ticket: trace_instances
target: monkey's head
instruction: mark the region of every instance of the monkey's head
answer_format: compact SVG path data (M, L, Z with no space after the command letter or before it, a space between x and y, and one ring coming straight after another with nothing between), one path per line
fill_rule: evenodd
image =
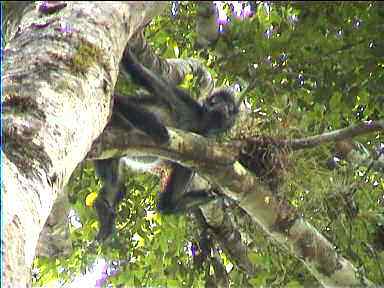
M234 91L230 89L222 89L214 92L204 101L203 105L206 111L205 116L204 122L206 123L205 128L203 134L207 135L211 135L217 133L223 132L227 130L232 127L235 121L237 115L239 111L239 105L235 102Z

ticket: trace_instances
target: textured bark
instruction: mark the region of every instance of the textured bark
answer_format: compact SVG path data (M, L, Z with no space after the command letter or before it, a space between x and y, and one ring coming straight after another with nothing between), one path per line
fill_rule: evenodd
M17 31L22 17L26 9L33 9L33 5L29 5L33 2L31 1L7 1L7 3L2 3L3 13L2 12L3 18L2 35L5 42L3 45L5 46L8 41L14 36Z
M161 12L166 3L158 2L67 2L67 6L52 14L44 14L34 7L42 4L37 2L27 7L20 21L16 32L12 33L4 51L3 82L3 96L4 118L3 135L5 139L3 148L4 180L4 219L5 241L2 250L4 265L3 273L4 287L30 287L30 276L28 272L35 254L35 249L39 234L48 216L57 195L63 188L78 163L83 160L93 141L100 133L106 124L110 112L111 96L117 76L121 55L130 37L145 25L154 16Z
M64 192L59 194L54 204L50 214L41 232L36 249L36 257L51 257L66 256L71 254L72 250L72 243L70 238L69 225L69 221L68 214L70 207L68 196L68 191L62 191Z
M252 263L248 257L248 251L247 247L241 237L240 232L236 228L228 215L221 205L215 202L213 202L201 207L205 220L207 224L211 229L213 235L218 243L220 243L220 246L227 254L239 269L243 271L250 277L256 276L256 267Z

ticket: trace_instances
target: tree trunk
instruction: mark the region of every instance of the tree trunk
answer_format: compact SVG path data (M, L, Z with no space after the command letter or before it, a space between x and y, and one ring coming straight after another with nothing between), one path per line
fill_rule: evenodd
M111 98L118 72L121 55L130 37L146 24L165 7L166 2L113 2L109 3L85 2L72 2L51 4L57 6L47 10L44 3L35 2L26 8L15 33L9 32L11 36L4 51L3 135L5 139L2 153L5 179L2 183L4 194L4 220L5 236L2 243L2 253L4 258L3 277L3 287L30 287L30 276L29 269L35 255L35 248L40 233L58 194L63 188L78 163L84 159L94 140L100 133L106 124L110 113Z
M34 257L36 242L57 195L62 189L77 164L84 159L94 140L104 127L110 114L111 96L116 79L122 51L132 35L164 7L164 3L157 4L145 2L113 3L84 3L70 2L64 7L61 2L56 2L53 13L42 9L27 9L16 31L12 33L5 49L4 82L4 148L3 152L6 181L3 185L5 206L5 245L1 246L5 261L4 271L5 287L29 287L29 269ZM310 225L301 218L293 208L273 196L268 185L264 184L238 162L238 146L216 145L202 137L170 129L171 140L168 146L154 148L150 142L128 134L119 134L120 141L136 153L142 149L144 155L152 154L187 162L195 167L211 182L220 186L225 194L238 201L240 206L274 239L283 245L294 255L299 258L324 286L356 286L362 283L370 285L366 279L358 279L355 268L347 261L338 255L332 245ZM106 131L104 139L111 146L120 144ZM89 157L98 156L97 141ZM138 144L147 143L143 148Z

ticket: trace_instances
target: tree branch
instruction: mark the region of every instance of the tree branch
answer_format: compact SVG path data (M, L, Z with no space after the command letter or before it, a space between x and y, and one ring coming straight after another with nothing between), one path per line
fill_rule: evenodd
M100 136L93 144L86 158L90 160L97 159L103 159L133 155L136 156L154 156L175 161L186 162L184 165L191 168L195 166L201 165L201 162L212 161L218 166L231 164L236 161L239 147L234 144L218 145L214 139L209 139L194 133L188 132L171 127L167 127L170 136L170 140L169 144L160 146L153 141L151 137L137 130L128 131L118 128L108 126Z
M312 148L325 143L329 142L342 140L354 137L373 132L378 131L384 130L384 120L379 120L377 121L369 121L361 123L345 128L313 136L304 138L290 140L286 140L282 141L282 145L292 148L293 150L297 150L305 148Z
M303 138L283 140L275 139L275 143L276 145L289 148L293 150L297 150L309 148L313 148L317 146L325 143L343 140L370 133L378 131L384 131L384 120L379 120L377 121L369 121L350 126L345 128L328 132L318 135ZM262 139L251 137L246 140L255 145L262 144ZM243 141L234 141L239 145Z
M238 202L240 207L246 211L257 224L271 237L281 244L301 261L324 286L351 286L364 284L368 286L372 284L366 279L359 279L356 268L349 262L336 252L333 245L310 224L303 219L294 208L290 207L288 203L281 199L276 198L270 190L268 186L236 161L237 153L239 148L237 145L225 144L219 145L215 142L195 134L169 128L170 140L168 145L159 146L150 141L147 136L136 133L136 135L122 131L115 140L107 140L113 136L112 128L108 128L94 144L89 155L92 159L108 154L103 151L103 144L108 144L109 153L123 153L132 154L153 155L175 160L195 169L212 184L219 187L222 193ZM119 141L118 148L114 142ZM107 138L106 132L111 133Z
M4 86L2 99L6 121L2 132L5 141L1 151L6 178L2 186L4 198L5 240L1 251L6 264L2 272L5 287L28 287L29 277L28 272L33 260L39 235L48 216L57 195L62 190L76 166L84 158L92 142L100 133L106 124L110 113L111 97L116 81L121 55L129 40L139 27L161 12L167 3L163 2L112 2L105 5L98 2L66 2L66 7L58 12L47 15L34 8L42 3L36 2L24 8L20 21L15 21L9 31L9 40L4 50L4 56L2 81Z

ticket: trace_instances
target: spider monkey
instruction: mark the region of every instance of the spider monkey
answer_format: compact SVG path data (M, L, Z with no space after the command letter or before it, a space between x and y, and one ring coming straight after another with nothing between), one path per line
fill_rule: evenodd
M188 92L175 86L139 63L128 47L124 52L121 64L124 72L128 72L134 82L148 90L149 94L132 96L122 96L115 93L111 121L111 125L118 125L126 129L138 129L149 135L159 145L169 142L169 136L166 126L173 126L177 123L177 128L207 136L214 135L227 130L234 124L235 118L239 111L238 107L240 103L236 103L234 97L234 91L228 88L214 91L202 104L193 99ZM120 180L120 158L94 161L97 176L102 180L103 185L95 204L101 228L96 238L98 240L104 240L112 233L115 217L115 209L123 194L122 184ZM181 213L192 207L209 201L212 197L205 190L189 191L189 184L195 172L173 161L171 173L165 188L159 194L158 210L164 214L172 214ZM151 161L150 165L155 165L159 158L150 156L131 157L134 162ZM163 116L158 112L159 106L169 110L169 116Z

